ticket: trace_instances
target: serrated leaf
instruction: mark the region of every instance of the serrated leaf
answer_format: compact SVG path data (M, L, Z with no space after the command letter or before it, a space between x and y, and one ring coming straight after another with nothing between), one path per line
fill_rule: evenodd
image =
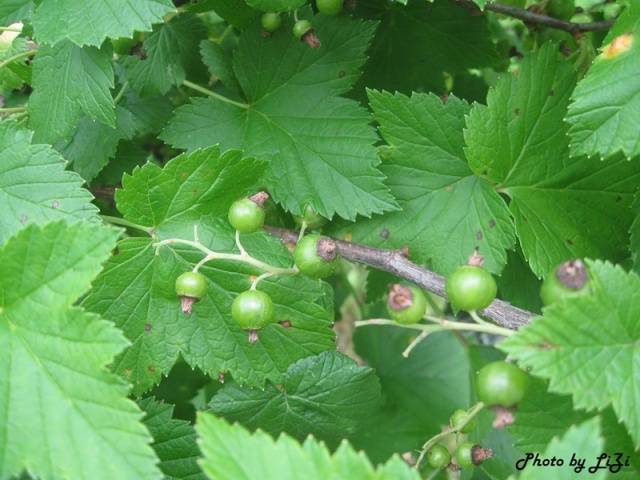
M557 264L570 258L589 256L618 260L627 256L628 230L633 217L629 208L640 174L640 167L621 158L604 163L594 158L569 158L567 127L563 120L571 92L575 83L575 74L570 64L559 58L555 45L549 43L533 55L524 60L518 76L504 75L488 96L487 106L474 105L468 118L465 139L468 146L465 151L472 170L479 176L495 184L497 189L510 198L509 207L515 220L517 234L525 256L535 274L543 277Z
M200 43L200 50L203 61L207 67L210 74L216 77L228 88L237 95L241 95L241 88L233 70L232 57L229 52L224 49L220 44L209 40L205 40Z
M386 464L375 469L364 454L355 452L345 441L332 456L323 444L310 437L301 445L287 435L282 435L276 441L261 431L251 434L241 426L229 424L208 413L201 413L198 417L196 428L199 438L199 443L204 456L202 467L209 478L219 480L251 480L255 478L277 478L281 480L297 480L301 478L312 480L324 480L328 478L356 478L364 480L419 480L419 474L396 456Z
M193 12L214 10L219 16L235 27L242 29L254 21L258 15L259 12L249 7L244 1L240 2L233 0L204 0L192 6Z
M547 392L547 382L535 378L529 386L525 398L519 403L516 414L516 421L509 427L509 431L516 440L516 445L524 452L544 452L553 438L562 435L566 429L594 417L595 414L574 410L570 396L562 396ZM602 429L602 435L605 442L603 451L611 455L617 452L630 457L631 465L616 473L616 478L634 480L638 478L640 459L633 455L634 448L630 437L622 425L618 421L611 409L607 408L599 416ZM576 455L582 458L586 458L586 452L575 451Z
M534 467L530 463L519 478L521 480L574 480L578 474L569 464L572 457L577 452L582 452L584 458L595 463L596 459L602 452L604 445L599 421L596 417L577 426L571 427L560 439L556 438L550 443L544 454L544 458L560 458L564 460L564 465L553 467L546 466ZM600 469L586 475L591 479L602 480L607 478L607 469ZM582 474L586 473L585 469Z
M268 188L276 200L295 214L300 214L305 205L309 205L325 217L339 216L352 219L358 214L366 215L394 209L396 204L382 180L373 144L376 138L367 111L355 102L338 96L348 91L358 77L375 24L342 17L328 19L318 15L313 21L318 35L324 43L320 49L312 49L290 35L290 21L267 39L262 37L257 26L244 31L233 61L234 70L248 103L244 105L232 104L213 98L194 98L191 103L177 109L175 117L160 136L175 147L193 149L219 142L223 148L242 148L246 153L269 161Z
M291 362L335 347L331 328L332 308L331 296L321 282L300 278L280 277L263 281L259 285L275 302L277 320L289 320L293 327L285 328L275 323L261 330L259 343L248 343L247 334L230 318L231 301L240 292L249 288L255 269L236 262L210 262L199 270L209 279L208 295L196 304L192 315L183 315L174 287L175 280L180 273L189 270L202 258L202 254L192 248L178 245L161 247L156 255L154 242L170 238L192 239L197 224L200 240L208 247L221 252L234 252L233 232L226 219L227 211L232 201L258 190L264 163L251 159L242 159L238 151L221 154L217 146L176 157L162 169L150 163L123 178L124 188L116 193L117 207L129 221L153 228L154 239L137 238L121 241L118 253L107 265L84 304L88 309L101 313L121 327L133 345L114 362L115 370L133 382L136 394L147 390L170 370L180 352L189 364L213 376L229 370L236 381L260 387L267 379L278 383ZM291 265L291 257L281 242L265 234L243 236L244 247L257 258L285 268Z
M33 6L33 0L4 0L0 5L0 24L5 25L9 25L13 23L27 18L32 14Z
M358 3L358 12L367 18L380 20L381 24L371 47L371 58L367 64L361 84L369 88L376 88L407 93L414 91L432 91L444 93L444 73L453 74L476 68L493 66L498 62L495 48L491 41L487 21L484 16L474 16L464 7L442 0L431 3L421 0L408 1L406 6L381 0L370 0Z
M637 407L640 390L636 372L640 363L640 351L637 347L640 337L640 277L607 263L589 261L589 269L593 285L593 294L550 306L543 311L544 315L501 343L500 347L524 365L531 368L534 374L550 379L550 391L559 393L572 394L575 407L590 410L601 410L611 404L619 419L625 424L636 445L640 445L640 412Z
M383 137L388 144L381 170L387 177L387 183L400 203L402 210L344 227L343 231L352 234L355 239L369 244L391 248L409 247L413 260L427 264L440 273L447 274L466 261L475 248L485 257L485 265L490 271L499 272L506 262L506 250L514 247L515 239L514 225L505 202L487 181L476 177L469 168L463 152L463 133L464 119L469 110L468 103L451 95L445 104L433 94L414 94L410 97L385 92L369 91L370 102ZM453 242L457 248L450 248Z
M115 154L119 142L123 139L131 139L136 132L135 120L133 114L119 105L116 109L116 124L114 128L87 117L82 118L75 128L73 135L69 140L58 142L55 147L71 164L72 169L82 176L85 181L91 182Z
M146 56L144 60L132 56L127 58L125 64L128 79L132 86L141 96L162 95L168 92L172 86L182 85L187 76L187 70L201 61L198 50L199 42L207 37L207 30L205 24L196 15L185 13L175 17L169 22L155 27L153 33L145 37L143 45Z
M281 12L293 10L303 6L306 2L306 0L246 0L246 3L251 7L263 11L268 12L272 11L277 12Z
M302 359L291 365L283 375L282 383L277 385L269 384L264 390L244 388L234 383L225 385L208 403L212 411L230 421L237 421L251 430L260 429L276 437L283 432L301 440L310 435L334 445L341 439L350 437L358 431L380 404L380 384L373 370L366 367L358 367L354 361L337 351L328 351L315 356Z
M91 204L92 196L88 191L82 188L83 179L73 172L65 171L65 160L48 145L31 145L31 131L18 128L14 122L4 121L0 123L0 244L27 224L32 223L42 224L57 219L94 219L98 209Z
M70 136L75 125L82 116L86 115L114 128L116 119L113 100L110 90L114 85L114 74L111 62L111 50L107 45L99 49L92 47L79 47L68 41L64 41L53 47L45 45L40 47L33 64L33 85L34 91L30 98L28 107L30 124L35 133L34 137L37 142L52 143Z
M113 248L119 231L87 223L70 225L59 222L42 227L29 226L7 241L0 251L0 414L4 420L0 423L0 475L4 478L19 474L24 470L40 478L114 479L114 478L160 479L148 432L140 423L141 413L134 403L127 399L128 386L105 369L106 365L127 343L122 334L109 323L72 305L87 289Z
M197 463L200 453L196 441L196 433L193 426L189 422L172 418L174 407L148 396L138 402L139 406L146 413L142 423L147 427L153 438L152 446L160 460L159 467L165 476L165 480L202 480L206 478Z
M149 31L152 24L161 22L164 15L176 9L170 0L42 0L37 7L33 20L36 40L42 43L54 45L65 40L69 40L79 46L89 45L100 46L106 37L116 38L123 37L131 37L135 31Z
M603 52L597 57L587 74L578 84L573 94L566 119L570 123L571 151L572 155L597 155L607 158L621 152L628 158L640 155L640 141L638 137L640 126L640 82L635 81L640 75L640 26L635 31L624 33L612 39L610 43L603 48Z

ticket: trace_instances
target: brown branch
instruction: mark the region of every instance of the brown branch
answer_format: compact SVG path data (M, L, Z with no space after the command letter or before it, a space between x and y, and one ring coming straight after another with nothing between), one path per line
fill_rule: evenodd
M534 25L542 25L551 28L562 30L572 34L594 31L608 30L612 25L614 21L602 21L583 23L575 23L559 19L524 9L498 3L488 3L484 6L486 11L490 11L519 19L527 24ZM478 13L480 12L479 8L472 0L454 0L460 3Z
M445 281L443 277L416 264L407 259L404 251L380 249L336 239L336 244L338 252L342 257L350 261L361 263L388 272L412 282L426 290L446 298L445 287ZM534 314L528 311L521 309L501 300L497 299L489 306L479 313L492 320L498 325L515 330L528 323ZM291 230L268 226L264 226L268 232L280 238L287 243L295 244L298 237L298 232Z

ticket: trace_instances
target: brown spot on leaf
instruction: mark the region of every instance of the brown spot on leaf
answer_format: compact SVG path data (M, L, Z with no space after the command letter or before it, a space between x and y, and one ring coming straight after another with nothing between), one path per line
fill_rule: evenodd
M611 43L605 47L602 54L603 58L608 59L612 59L628 51L632 47L634 40L633 34L628 33L615 37Z
M567 245L572 246L574 245L574 242L570 239L566 239L565 241Z
M53 209L57 209L61 206L60 205L59 201L55 200L54 200L51 205L51 206Z
M479 242L480 241L483 239L483 235L482 230L481 232L480 230L476 232L476 238Z
M384 228L379 232L379 236L383 239L388 239L390 235L390 231L386 228Z
M338 78L343 78L346 74L347 73L343 70L340 70L338 73Z
M514 109L514 114L517 116L519 116L520 112L520 110L521 109L518 108Z
M491 229L495 228L496 224L496 221L493 219L491 219L488 224L489 228Z
M154 365L149 365L147 368L147 369L150 374L154 374L156 371L156 369Z
M26 214L22 214L21 216L20 214L19 220L22 224L26 224L28 220L28 216Z
M145 333L146 332L150 332L152 329L152 325L148 323L147 322L144 326Z

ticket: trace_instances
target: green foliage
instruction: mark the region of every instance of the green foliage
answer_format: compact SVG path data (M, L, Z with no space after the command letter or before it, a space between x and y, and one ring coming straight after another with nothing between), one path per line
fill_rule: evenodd
M571 466L517 469L515 464L532 452L569 461L573 454L593 465L602 452L629 461L619 473L599 471L589 477L635 480L640 476L639 356L640 326L640 271L640 95L640 1L503 0L504 13L483 0L197 0L0 0L0 479L224 479L351 478L570 479L581 477ZM557 302L555 266L578 258L589 266L590 283L580 294ZM455 288L450 277L477 250L490 289ZM566 25L536 15L519 21L523 8L573 22L594 21L587 32L568 34ZM496 362L515 375L488 376ZM237 201L252 208L250 216L231 207ZM485 455L494 454L475 466L469 454ZM455 451L466 468L454 474Z
M123 478L159 478L148 434L140 423L141 413L132 401L127 399L127 385L104 368L128 343L120 331L110 323L73 305L76 299L86 292L115 244L118 231L96 225L78 224L71 226L58 222L41 227L29 226L5 242L0 252L0 368L3 387L0 396L0 415L11 420L0 425L3 444L0 455L0 476L5 477L19 474L24 469L41 478L51 479L63 477L104 479Z
M301 445L288 436L283 435L276 441L261 431L252 435L240 426L233 426L210 414L204 413L199 416L196 428L201 439L201 447L204 456L203 469L210 477L223 480L250 479L261 476L286 480L304 478L321 480L327 478L353 478L389 480L420 479L419 475L397 457L376 469L363 454L357 453L345 441L332 456L325 446L310 437Z

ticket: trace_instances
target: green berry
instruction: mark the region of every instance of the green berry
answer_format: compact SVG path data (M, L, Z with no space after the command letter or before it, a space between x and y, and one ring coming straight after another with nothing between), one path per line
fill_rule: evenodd
M454 411L450 419L450 426L454 429L459 431L462 433L469 433L475 429L477 423L475 417L470 420L464 427L460 429L460 427L467 419L469 415L466 410L459 409Z
M569 20L575 13L575 4L574 0L549 0L546 7L548 14L553 17L564 20Z
M264 208L249 198L243 198L233 203L230 208L228 214L228 219L231 225L240 233L251 233L259 230L264 226L265 214Z
M273 12L267 12L262 15L261 19L261 23L264 30L268 32L273 32L277 30L281 25L281 17L279 13Z
M403 324L414 324L420 321L423 317L427 308L427 300L425 295L422 290L414 286L407 286L396 284L391 287L388 297L387 305L390 316L397 322Z
M316 212L311 206L307 205L305 208L302 216L295 216L294 218L297 224L302 226L303 220L306 224L307 228L313 230L321 227L325 224L327 220Z
M193 304L195 303L205 296L207 289L207 283L206 279L202 274L195 272L185 272L176 279L175 286L176 293L181 300L181 306L182 312L189 315L192 311Z
M495 298L497 291L497 285L491 274L479 266L469 265L459 267L447 278L446 285L446 292L450 301L454 307L459 310L470 311L483 309L490 305Z
M460 467L465 468L473 467L474 465L472 453L472 449L474 448L474 444L469 442L462 442L457 448L455 452L455 456L456 462Z
M239 324L242 329L251 330L255 330L260 329L274 321L275 315L273 303L269 295L261 291L255 290L248 290L240 294L234 299L231 310L232 318Z
M206 279L202 274L195 272L185 272L176 279L175 286L176 295L183 297L182 296L190 297L196 299L201 299L206 294L207 288L207 283Z
M303 237L298 243L294 252L294 261L301 273L313 278L324 278L334 273L338 262L336 244L332 239L315 234L311 234Z
M546 277L541 286L540 295L545 306L571 298L578 297L589 293L590 291L588 271L584 263L580 260L572 260L564 263L560 265Z
M448 466L451 461L451 456L447 448L440 444L435 444L427 453L427 461L430 466L435 469L442 469Z
M343 5L343 0L316 0L316 5L318 9L319 13L330 16L334 16L338 14L342 11Z
M496 361L486 365L478 372L477 381L477 390L478 398L487 405L492 406L500 406L508 408L512 407L519 403L525 396L529 382L529 378L526 373L513 364L502 361Z
M296 38L300 39L313 28L311 24L308 20L298 20L294 25L293 30L293 34Z

